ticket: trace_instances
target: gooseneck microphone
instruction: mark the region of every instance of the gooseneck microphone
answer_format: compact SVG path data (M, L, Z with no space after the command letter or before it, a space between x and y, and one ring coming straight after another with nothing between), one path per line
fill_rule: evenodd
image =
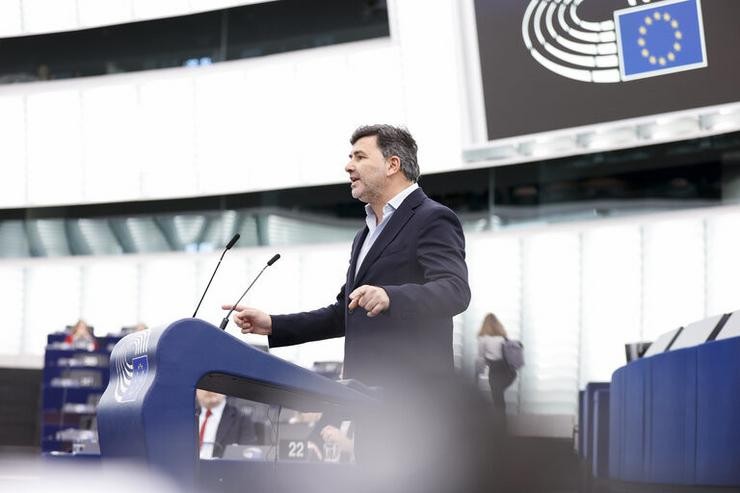
M281 257L280 254L275 254L266 264L261 270L244 292L234 304L227 314L223 319L220 325L220 329L225 330L228 323L230 317L235 308L241 301L255 283L266 269L277 261Z
M195 318L203 300L220 265L227 251L231 249L236 243L240 239L240 234L236 233L231 239L228 243L223 251L216 267L208 283L198 304L194 312L192 317Z

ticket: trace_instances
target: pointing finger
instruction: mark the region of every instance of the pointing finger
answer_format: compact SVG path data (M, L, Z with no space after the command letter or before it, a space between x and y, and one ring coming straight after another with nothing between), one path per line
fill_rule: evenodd
M360 286L351 292L349 296L351 300L350 304L348 305L348 309L351 311L355 309L359 304L360 306L360 301L365 290L365 286Z
M239 305L223 304L222 307L223 310L232 310L232 309L237 312L241 312L245 308L243 306Z

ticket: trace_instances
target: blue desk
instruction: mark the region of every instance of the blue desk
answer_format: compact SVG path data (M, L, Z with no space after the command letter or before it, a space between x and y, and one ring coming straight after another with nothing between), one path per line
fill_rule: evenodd
M740 486L740 336L654 355L631 363L617 370L612 376L610 413L609 474L611 478L629 481L686 485Z

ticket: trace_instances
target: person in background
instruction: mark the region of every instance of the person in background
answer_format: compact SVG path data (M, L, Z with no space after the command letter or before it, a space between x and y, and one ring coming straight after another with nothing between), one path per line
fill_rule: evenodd
M133 326L133 332L138 332L143 331L148 329L148 327L145 323L141 322L140 322Z
M506 415L506 405L504 395L505 390L512 384L516 377L516 371L509 367L503 356L503 346L508 337L504 326L493 313L488 313L484 318L481 328L478 334L478 356L476 365L479 375L486 364L489 370L488 377L494 408L499 418L503 420Z
M200 459L222 458L225 447L232 444L247 445L258 444L258 439L255 426L250 417L243 413L234 405L227 403L226 398L223 394L200 389L196 389L196 397L199 411L198 420L200 451Z
M120 332L120 336L125 336L134 333L143 331L148 329L148 326L142 322L135 323L137 324L122 327Z
M92 327L87 324L83 319L79 319L69 330L64 342L75 348L81 349L94 350L98 347L97 342L93 334Z
M339 427L331 425L324 426L320 433L325 449L324 460L338 462L336 461L350 462L353 460L354 448L354 439L351 435L351 423L348 421L343 421ZM336 450L334 458L328 457L330 448L335 446Z

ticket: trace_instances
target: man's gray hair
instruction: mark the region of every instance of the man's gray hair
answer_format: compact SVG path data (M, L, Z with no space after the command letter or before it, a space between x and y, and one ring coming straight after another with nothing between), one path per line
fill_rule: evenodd
M400 159L401 171L407 179L413 182L417 182L420 175L420 172L417 160L417 144L407 129L384 124L377 124L358 127L350 137L350 142L353 146L361 138L369 136L377 136L377 144L384 158L388 159L392 156L396 156Z

